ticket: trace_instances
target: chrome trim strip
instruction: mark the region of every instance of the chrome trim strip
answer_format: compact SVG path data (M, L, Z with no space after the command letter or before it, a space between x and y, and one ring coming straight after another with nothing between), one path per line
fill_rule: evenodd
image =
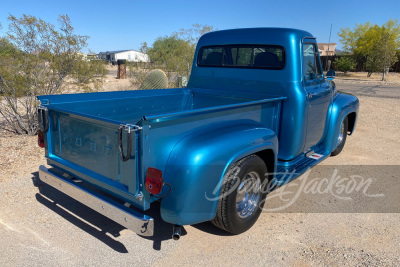
M41 165L39 168L39 177L41 181L64 193L85 205L94 210L114 221L140 235L145 236L153 236L154 232L154 219L146 215L143 215L133 210L129 213L124 206L118 203L114 203L108 202L106 197L103 199L91 193L69 181L50 172L45 166Z

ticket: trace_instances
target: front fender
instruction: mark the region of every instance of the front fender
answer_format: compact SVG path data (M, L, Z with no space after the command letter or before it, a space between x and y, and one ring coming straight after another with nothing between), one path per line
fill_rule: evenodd
M256 125L239 125L234 127L215 129L210 129L206 132L193 134L181 140L174 148L169 157L165 173L164 178L172 187L171 193L161 201L161 216L164 221L175 224L184 225L197 223L210 220L215 217L218 201L219 190L218 186L222 180L225 173L233 163L244 157L266 149L272 149L275 155L277 153L278 141L275 132L269 129L260 127Z
M331 152L335 150L340 129L342 123L345 117L349 114L354 112L357 118L359 107L359 101L356 96L344 93L340 93L335 99L332 105L327 135L324 141L321 146L326 151ZM354 132L354 126L353 129Z

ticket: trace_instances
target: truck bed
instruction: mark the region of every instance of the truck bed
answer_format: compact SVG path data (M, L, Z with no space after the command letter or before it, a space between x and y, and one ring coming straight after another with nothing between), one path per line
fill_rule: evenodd
M244 124L255 124L271 129L277 133L279 129L279 115L282 97L274 97L246 94L246 96L236 93L221 95L221 92L204 89L194 88L192 89L171 89L115 92L82 94L39 96L38 98L48 111L49 129L45 136L46 144L46 155L49 165L58 168L142 209L147 209L153 200L143 187L145 172L149 166L164 170L169 154L177 143L185 136L192 132L215 127ZM118 132L121 125L138 125L141 130L132 133L132 151L129 161L122 162L118 145ZM128 133L124 131L122 141L125 153Z
M165 90L158 90L126 92L126 95L119 92L110 93L69 95L51 96L47 96L52 108L70 113L99 118L99 119L117 123L134 124L143 118L165 114L195 110L241 103L251 101L251 99L247 99L229 96L214 95L197 92L186 89L173 89ZM45 98L39 97L40 101Z

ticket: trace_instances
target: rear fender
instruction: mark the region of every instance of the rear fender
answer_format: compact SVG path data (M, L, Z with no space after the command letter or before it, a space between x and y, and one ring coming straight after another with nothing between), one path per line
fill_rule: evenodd
M184 225L197 223L212 220L215 216L218 203L218 197L220 192L219 187L226 171L237 161L242 158L260 151L271 149L276 156L278 144L277 136L274 131L254 125L239 125L234 127L215 129L189 136L181 140L174 148L169 157L165 173L164 178L172 187L171 193L161 201L161 216L164 221L175 224Z

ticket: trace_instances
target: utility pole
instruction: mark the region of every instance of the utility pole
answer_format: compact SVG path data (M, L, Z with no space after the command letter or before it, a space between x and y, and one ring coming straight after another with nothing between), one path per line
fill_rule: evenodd
M328 47L326 59L325 71L327 71L328 62L328 58L330 49L330 42L332 30L332 24L331 22L330 32L328 44Z

